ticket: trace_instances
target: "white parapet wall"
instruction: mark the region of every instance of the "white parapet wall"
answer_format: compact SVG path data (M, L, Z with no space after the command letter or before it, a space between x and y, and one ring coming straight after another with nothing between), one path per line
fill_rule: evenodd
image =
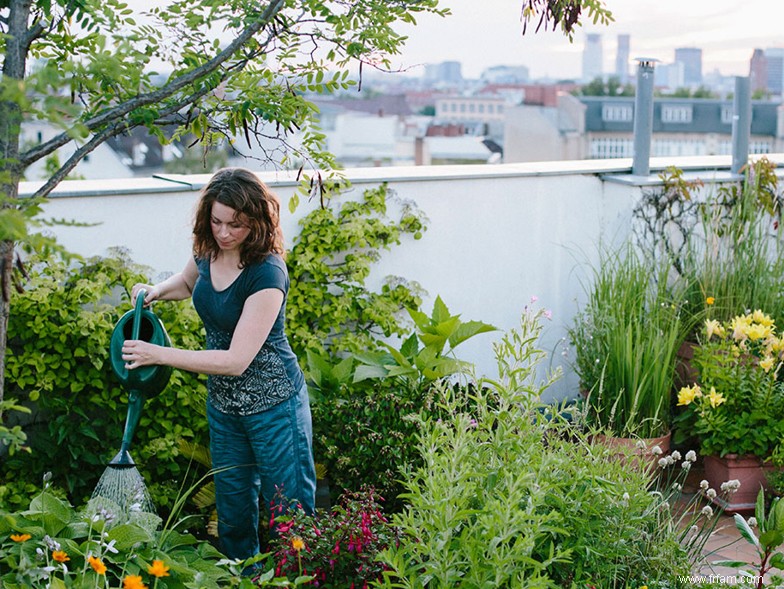
M441 296L451 312L460 314L463 320L481 320L498 326L499 332L477 336L459 348L460 356L475 363L479 374L494 377L497 372L492 346L503 330L515 329L526 306L536 297L536 307L548 309L553 318L545 323L542 346L552 356L541 369L563 367L564 377L553 387L549 396L560 398L575 396L578 383L570 363L574 356L566 341L567 329L584 297L584 282L590 277L590 265L596 261L599 243L622 239L629 234L632 210L644 188L656 183L656 170L668 165L677 165L706 180L728 180L729 157L652 163L651 179L628 177L631 160L613 160L479 166L449 166L352 169L344 172L352 187L338 198L354 198L365 189L386 181L398 199L415 202L428 218L428 228L421 240L407 239L382 256L367 284L376 289L387 275L399 276L418 282L428 294L422 308L429 313L436 296ZM51 230L66 248L84 256L106 255L110 247L126 248L134 262L150 267L152 280L181 269L190 254L192 214L201 189L210 175L63 182L45 205L45 217L91 224L85 227L54 226ZM259 173L281 198L284 232L289 246L298 232L298 221L320 203L304 199L292 215L287 206L297 184L288 173ZM35 184L22 184L21 195L34 193Z

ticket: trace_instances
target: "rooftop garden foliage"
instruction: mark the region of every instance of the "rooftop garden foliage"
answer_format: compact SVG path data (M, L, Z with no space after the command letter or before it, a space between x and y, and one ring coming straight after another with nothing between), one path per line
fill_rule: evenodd
M319 210L303 222L303 234L291 253L293 330L322 336L296 339L312 392L317 455L333 485L333 507L311 518L298 513L272 521L282 528L258 561L264 572L254 580L237 577L241 563L223 563L206 531L210 511L191 504L191 489L202 475L184 448L204 445L203 380L175 372L170 387L145 405L132 452L171 534L122 527L102 540L90 540L90 529L106 525L84 510L89 494L120 438L124 396L107 369L108 338L125 302L126 289L143 271L121 254L72 266L44 257L31 264L29 283L13 298L15 324L8 364L16 402L33 410L17 416L29 438L4 460L0 501L0 560L8 587L35 569L64 580L78 573L100 584L104 573L159 587L187 586L197 568L221 586L287 586L319 580L319 587L341 586L334 575L392 586L452 587L458 578L470 586L519 582L530 588L590 583L611 589L631 586L676 587L676 575L687 571L696 557L657 483L661 476L628 466L591 441L579 410L539 405L539 396L557 375L540 382L537 369L545 355L537 346L546 313L526 308L518 329L495 337L499 379L479 379L458 355L460 343L495 330L481 321L464 320L437 297L429 313L420 310L419 291L396 279L397 288L374 292L365 285L373 261L398 240L425 231L424 218L380 187L329 211ZM173 340L195 348L202 345L197 321L187 305L155 305ZM311 293L322 280L331 281L318 307L308 308ZM41 500L37 473L51 472ZM298 249L305 242L319 244L315 257ZM175 512L182 513L188 524L171 528ZM400 301L410 307L401 315Z

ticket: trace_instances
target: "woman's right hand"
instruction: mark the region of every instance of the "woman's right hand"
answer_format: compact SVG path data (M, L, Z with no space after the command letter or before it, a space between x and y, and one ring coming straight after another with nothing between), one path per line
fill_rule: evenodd
M135 307L137 297L140 291L145 290L144 306L149 307L152 302L157 299L159 295L158 290L154 285L152 285L141 283L137 283L132 287L131 296L131 305Z

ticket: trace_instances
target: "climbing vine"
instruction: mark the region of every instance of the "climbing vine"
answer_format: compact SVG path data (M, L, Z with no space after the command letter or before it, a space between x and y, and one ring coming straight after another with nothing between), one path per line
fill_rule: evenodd
M364 191L361 199L328 204L311 212L300 223L301 228L287 259L291 283L287 306L287 326L292 345L299 358L303 360L308 350L321 354L376 349L378 338L403 335L406 331L403 309L420 307L422 290L418 284L400 277L387 277L377 293L366 286L373 265L406 235L418 240L426 229L426 217L414 204L398 200L386 184ZM389 217L391 205L400 211L396 220Z

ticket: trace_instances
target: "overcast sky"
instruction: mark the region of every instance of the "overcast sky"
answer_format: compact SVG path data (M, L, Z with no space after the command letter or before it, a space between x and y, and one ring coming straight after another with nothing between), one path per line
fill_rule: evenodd
M520 19L522 0L441 0L440 5L451 9L453 15L443 18L425 15L415 27L406 27L405 32L409 37L404 53L395 60L398 65L422 72L421 64L452 60L463 62L463 77L477 77L485 67L496 65L526 65L533 77L575 78L581 75L583 45L587 31L601 33L606 72L613 72L617 35L630 34L631 57L652 57L666 64L673 61L675 47L698 47L703 49L703 74L718 69L723 75L748 75L749 60L755 48L784 47L784 0L605 0L616 21L607 26L595 26L589 23L576 31L572 45L558 32L535 32L531 26L523 37Z

